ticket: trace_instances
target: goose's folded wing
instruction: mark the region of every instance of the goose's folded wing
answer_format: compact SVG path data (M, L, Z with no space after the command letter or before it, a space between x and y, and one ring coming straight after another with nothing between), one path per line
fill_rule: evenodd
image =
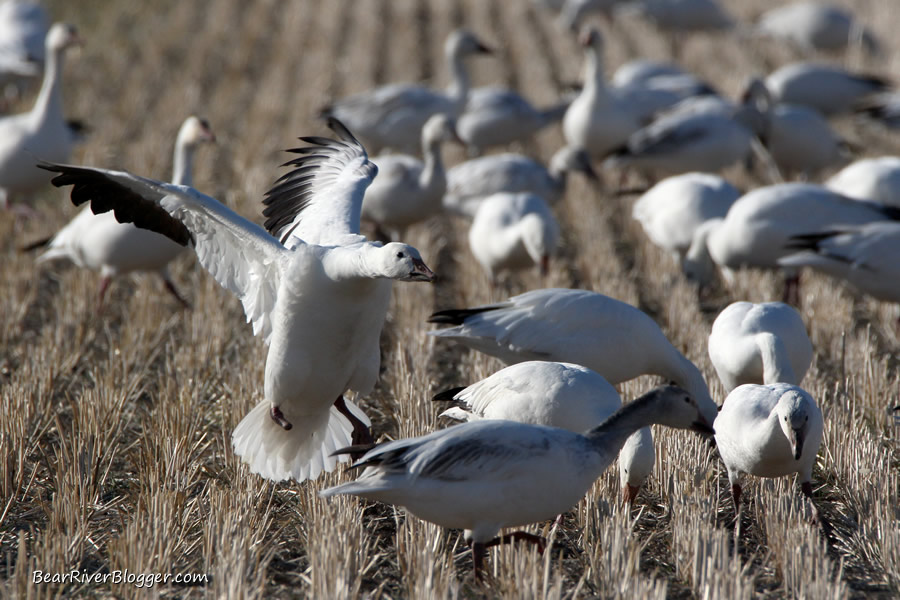
M292 248L302 241L312 244L327 245L344 245L348 235L359 235L362 202L365 191L377 173L377 167L368 159L365 149L337 119L329 118L328 125L341 139L332 139L321 137L303 137L299 139L311 145L288 150L301 156L284 164L296 168L278 179L263 201L267 206L263 213L267 217L265 228L288 248Z
M89 202L94 213L114 211L117 220L159 233L182 245L193 245L200 262L223 287L235 293L242 302L248 321L252 322L255 334L262 335L267 343L271 332L271 316L283 270L291 253L259 226L240 216L216 200L189 187L165 183L120 171L78 166L42 163L40 168L59 173L51 182L58 187L72 185L71 197L74 204L79 205Z

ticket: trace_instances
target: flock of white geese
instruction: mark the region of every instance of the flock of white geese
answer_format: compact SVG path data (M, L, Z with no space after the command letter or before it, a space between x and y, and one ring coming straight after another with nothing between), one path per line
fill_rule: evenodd
M723 99L705 82L676 65L636 60L606 79L600 30L582 29L585 69L582 89L554 106L538 109L513 90L471 87L465 61L491 49L469 30L457 30L445 42L451 82L443 91L416 84L392 84L333 102L322 113L335 137L304 137L287 173L265 195L262 227L191 187L192 153L198 144L216 139L208 122L189 116L177 135L172 183L101 168L66 165L78 133L64 118L60 86L65 52L80 41L74 26L35 21L27 1L1 3L0 32L19 21L23 53L10 33L0 51L3 81L36 75L33 57L43 62L43 82L32 110L0 119L0 186L6 206L31 211L21 200L48 183L71 188L72 201L86 206L68 226L33 247L46 247L38 261L63 258L101 273L99 304L114 276L138 270L159 272L171 293L187 306L165 266L187 246L221 286L238 296L253 329L268 344L263 399L235 428L232 446L253 473L274 481L315 479L352 455L362 471L356 480L323 490L320 495L350 494L402 506L422 519L466 532L479 578L486 547L518 539L544 544L524 531L497 537L503 529L549 519L571 508L618 455L624 501L631 503L654 466L652 423L696 431L713 439L727 470L738 512L743 476L778 477L798 473L802 492L812 500L811 474L823 433L822 414L812 396L800 387L814 352L800 316L789 304L735 302L718 315L709 338L709 356L729 396L717 407L699 369L673 346L652 318L628 304L595 292L571 289L536 289L495 304L436 312L430 322L449 326L430 333L496 357L511 365L483 380L434 397L453 404L442 413L463 423L419 437L375 445L366 413L344 396L351 389L365 396L374 386L380 369L379 341L394 281L431 282L435 277L415 248L401 242L408 228L437 214L471 219L469 247L492 280L506 270L535 266L547 270L561 235L553 212L571 171L596 179L596 170L633 169L659 182L634 203L634 215L654 243L673 254L687 276L701 285L745 267L783 270L788 280L786 299L796 298L796 273L803 266L823 271L882 301L900 302L900 227L896 197L900 196L900 159L888 157L854 162L823 185L780 182L743 193L713 172L756 155L777 175L812 175L845 160L847 148L826 119L861 106L890 125L896 98L881 79L811 63L791 63L750 84L742 100ZM780 36L799 46L834 49L858 42L875 53L878 41L846 12L805 1L771 11L752 34ZM643 0L636 7L666 32L737 27L713 1ZM558 122L567 141L547 165L514 153L480 155L487 149L521 141ZM568 27L576 28L591 11L614 15L616 1L569 0L552 3ZM614 385L647 373L673 381L623 405ZM446 170L440 146L455 141L465 144L473 159ZM360 234L362 219L375 223L393 243L372 242ZM40 30L44 53L36 54L25 24Z

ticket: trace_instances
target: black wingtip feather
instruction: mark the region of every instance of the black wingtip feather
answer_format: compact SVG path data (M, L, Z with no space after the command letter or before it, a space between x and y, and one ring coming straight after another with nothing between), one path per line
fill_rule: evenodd
M132 223L137 227L150 230L163 235L184 246L195 244L193 236L181 221L173 217L155 203L144 199L138 194L95 170L68 165L63 165L39 161L37 167L59 174L50 180L55 187L73 186L69 197L76 206L89 202L93 213L100 214L112 210L120 223Z
M466 389L466 386L462 386L445 390L436 394L432 397L432 401L438 402L441 401L455 401L455 396L462 391Z
M321 164L331 159L335 154L346 150L349 145L358 149L362 155L366 156L364 147L339 120L328 116L327 125L340 139L333 139L321 136L305 136L298 138L309 146L292 148L285 151L300 155L281 166L296 167L292 171L280 176L264 196L263 203L267 206L263 213L267 218L263 226L273 235L278 236L284 244L294 228L287 229L312 202L311 188L317 171ZM374 163L369 163L371 169L375 169Z
M431 323L459 325L464 323L466 319L474 315L498 309L500 305L492 305L483 307L459 309L449 309L435 312L428 318L427 322Z

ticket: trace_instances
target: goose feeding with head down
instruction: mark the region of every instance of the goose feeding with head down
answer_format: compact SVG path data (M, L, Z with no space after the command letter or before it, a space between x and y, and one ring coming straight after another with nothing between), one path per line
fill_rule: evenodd
M459 216L473 218L481 202L487 197L497 193L532 193L553 204L559 201L565 191L569 172L581 172L590 180L596 180L596 175L591 166L589 157L584 151L565 146L554 153L547 167L524 155L510 153L490 155L466 161L449 169L447 176L447 190L442 202L445 210Z
M793 236L789 244L792 253L780 259L779 265L794 268L808 267L845 281L858 290L882 301L900 303L900 222L875 222L856 226L837 226L827 231Z
M167 237L146 229L141 229L130 223L118 223L113 212L94 214L90 206L85 206L77 216L48 241L47 250L38 258L37 262L65 258L83 268L99 271L101 275L98 300L98 309L102 307L106 291L114 277L136 271L152 271L160 274L168 291L186 307L190 306L176 288L166 267L185 247L173 241ZM174 153L172 184L192 186L193 154L199 143L215 141L215 137L206 120L191 116L184 121L177 135Z
M821 186L801 183L785 183L755 189L742 196L732 206L724 219L711 219L698 228L683 265L686 277L703 285L714 279L716 265L723 269L723 274L730 279L734 270L746 267L768 269L779 268L778 260L791 253L789 242L793 235L826 231L838 225L860 225L872 222L900 218L900 212L895 208L845 197ZM795 305L799 302L798 282L795 271L788 269L786 273L784 300Z
M708 341L708 350L711 361L726 391L730 392L740 385L747 383L786 383L799 386L811 364L813 349L800 314L792 306L779 302L755 303L745 302L734 302L724 309L714 321Z
M560 237L559 225L550 207L540 196L528 193L498 193L488 197L480 204L470 227L468 235L469 246L475 258L484 269L491 281L495 281L499 272L521 269L536 265L544 276L548 275L550 259L556 252Z
M542 109L536 108L518 93L512 90L495 87L481 87L471 90L465 109L457 120L457 130L459 137L468 148L470 156L479 156L484 149L528 140L543 128L562 119L572 100L564 100L555 105Z
M747 384L737 387L728 395L714 424L716 444L727 470L736 512L740 511L743 474L749 474L766 478L775 478L798 473L802 492L812 501L811 473L822 440L824 427L822 413L811 395L799 387L785 383L763 385Z
M474 384L441 392L434 397L434 401L451 401L456 405L442 412L441 416L465 422L487 419L500 419L560 428L575 432L584 432L604 421L623 405L616 389L599 374L585 367L573 364L547 361L527 361L509 366ZM652 434L649 428L642 428L629 438L619 456L619 468L624 503L632 502L652 470L655 457Z
M463 111L467 103L470 87L470 79L464 61L468 56L492 52L471 32L463 28L451 33L446 40L444 50L452 80L446 90L442 91L415 84L391 84L341 99L322 109L321 116L334 117L342 122L361 139L368 151L375 155L385 149L389 149L407 154L415 154L419 149L422 128L430 116L439 113L455 118Z
M742 195L739 190L720 176L703 173L688 173L663 179L642 195L633 205L632 218L639 222L648 238L657 246L668 252L681 262L689 249L696 229L709 219L725 217L732 204Z
M361 145L338 121L329 122L341 140L318 137L300 138L309 145L290 151L302 155L287 164L297 167L283 176L267 194L265 229L238 215L214 199L188 187L164 183L126 173L95 168L46 164L44 168L61 174L52 179L55 186L73 185L72 198L77 205L89 201L96 212L114 210L117 218L164 234L183 245L192 245L202 266L224 287L237 295L254 330L269 346L265 370L264 399L239 423L232 436L235 453L256 473L272 481L312 479L336 466L332 452L341 446L367 439L369 419L343 395L349 389L366 395L373 387L379 372L380 357L379 340L389 302L392 281L433 281L434 275L425 265L416 249L402 243L381 244L369 242L359 234L359 217L363 194L377 172Z
M789 64L781 67L766 77L764 83L773 100L778 103L805 105L817 110L826 116L849 112L865 97L888 89L889 83L881 77L863 74L857 74L836 66L804 62Z
M717 407L698 368L671 344L657 324L642 311L628 304L601 294L584 290L551 288L530 291L499 303L465 309L454 309L435 312L428 322L454 325L446 329L431 331L429 335L446 338L498 358L508 364L532 360L550 360L580 364L599 373L614 385L645 374L660 375L686 389L697 401L709 423L715 419Z
M353 466L366 468L357 480L320 491L322 497L349 494L404 507L415 516L443 527L465 530L465 537L472 547L475 576L479 580L486 548L513 539L524 539L538 544L542 550L544 538L518 531L498 539L501 529L552 519L573 507L612 462L628 438L636 431L654 423L706 433L712 432L694 399L686 392L671 385L655 389L618 410L601 424L583 434L550 427L499 420L481 420L452 427L419 437L394 441L373 447ZM348 448L340 452L356 452L358 448Z
M46 60L44 76L40 92L30 112L0 117L0 205L9 206L12 198L33 192L49 181L48 173L37 168L34 163L39 159L58 163L68 160L77 137L63 115L62 84L62 69L66 50L82 43L75 26L59 23L52 26L46 35Z
M366 191L362 207L362 219L373 222L380 228L390 233L395 240L402 239L408 227L438 213L447 187L447 178L441 152L443 142L457 138L452 120L444 114L437 114L430 117L422 129L422 151L424 161L410 155L389 154L372 159L378 168L378 175Z

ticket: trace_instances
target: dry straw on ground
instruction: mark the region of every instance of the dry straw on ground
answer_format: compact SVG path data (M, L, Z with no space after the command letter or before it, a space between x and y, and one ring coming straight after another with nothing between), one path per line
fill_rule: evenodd
M657 468L633 510L618 508L614 473L605 474L554 534L553 549L541 558L531 548L505 547L489 555L490 580L484 589L472 584L469 555L460 537L385 506L348 499L319 500L316 490L354 475L343 470L314 482L272 485L247 472L230 450L230 433L242 415L261 398L265 348L251 333L236 299L224 292L186 255L173 270L196 308L181 312L152 276L116 281L102 316L94 313L97 275L61 265L39 268L16 247L57 229L76 212L62 191L46 189L36 204L44 217L16 227L10 214L0 214L0 282L0 595L144 597L146 589L114 584L32 585L33 571L201 573L212 576L205 586L157 585L152 592L167 597L618 597L896 597L900 592L900 433L887 410L898 398L896 308L875 303L821 276L806 278L802 310L817 352L805 385L822 404L827 427L813 480L832 531L811 528L792 480L752 482L747 487L742 539L731 536L733 514L724 470L706 444L685 434L660 431ZM467 23L496 48L496 57L473 61L475 82L515 85L537 104L552 104L566 82L579 80L581 56L576 44L526 0L279 0L188 2L165 0L151 3L47 2L55 18L78 24L88 45L66 65L66 110L90 123L93 132L74 160L165 178L175 130L191 111L208 116L221 142L198 155L196 186L259 221L260 199L297 135L323 132L314 111L333 98L391 81L445 78L441 44L450 30ZM547 281L527 272L493 290L465 246L465 226L445 217L412 229L408 237L442 279L436 286L397 284L383 343L383 375L377 391L362 401L380 434L389 438L420 434L442 425L429 398L437 390L474 381L498 369L499 362L427 338L425 319L433 309L484 302L538 286L586 287L637 304L656 318L676 345L701 367L718 401L724 397L704 351L709 327L717 311L733 299L768 300L780 295L776 276L749 272L701 304L668 258L648 243L630 217L631 198L616 198L575 178L558 212L566 234L562 257ZM727 93L735 94L744 79L796 56L775 43L696 35L684 42L682 61ZM887 44L886 58L822 57L890 75L900 72L900 7L894 0L846 1ZM641 22L624 19L607 28L609 69L635 56L664 57L669 43ZM837 126L870 155L897 152L900 137L844 120ZM558 130L549 129L522 150L545 159L562 143ZM729 1L729 8L745 20L778 3L773 0ZM727 174L745 190L765 182L736 168ZM624 398L634 397L654 382L645 377L622 386ZM450 149L448 162L462 160L462 152Z

